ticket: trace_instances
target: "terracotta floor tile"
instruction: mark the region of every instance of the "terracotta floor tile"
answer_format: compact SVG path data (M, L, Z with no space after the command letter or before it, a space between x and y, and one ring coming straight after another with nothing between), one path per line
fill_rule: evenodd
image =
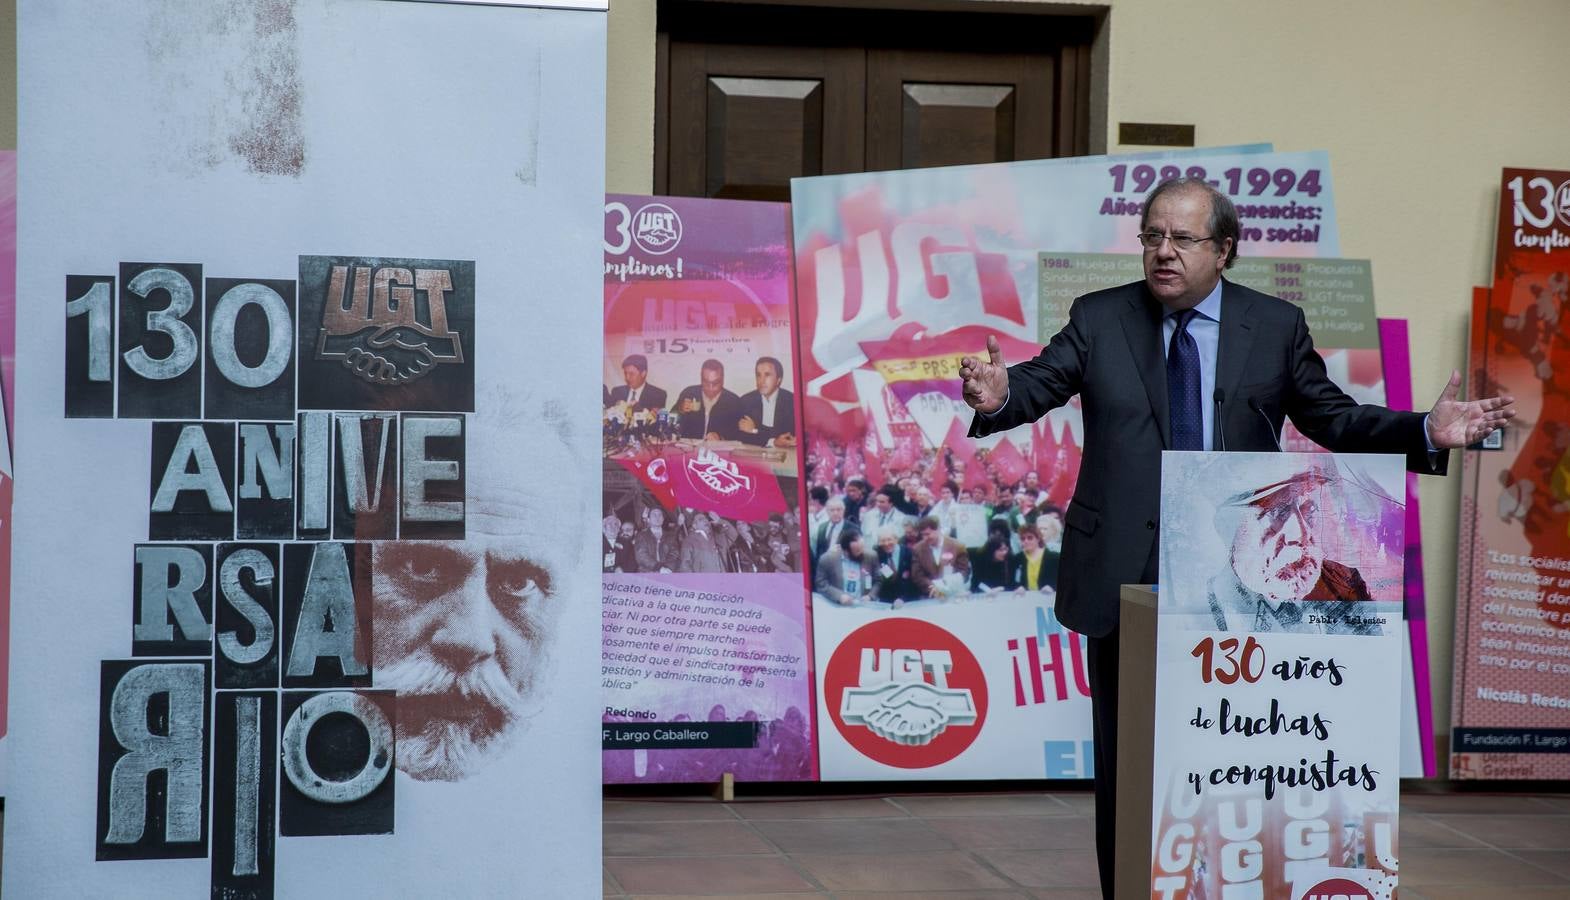
M680 822L721 820L734 821L737 817L726 804L710 800L606 800L603 804L603 821L608 822L634 822L667 821Z
M892 798L892 802L904 809L914 816L931 818L954 816L966 817L989 816L1066 816L1076 814L1068 805L1047 794L984 795L952 796L905 796Z
M1542 803L1552 808L1552 811L1557 812L1570 814L1570 795L1541 795L1538 799Z
M891 853L955 849L955 843L932 829L925 821L909 818L896 819L850 819L838 821L818 819L767 821L753 821L753 827L786 854L875 853Z
M741 854L771 854L775 851L745 823L733 820L729 822L656 823L644 822L606 823L603 827L603 852L606 857L631 856L687 856L700 855L715 856Z
M999 891L982 890L978 891L901 891L896 893L888 892L837 892L833 894L836 900L892 900L895 896L901 900L1029 900L1029 895L1018 891Z
M981 864L969 854L957 851L936 851L925 853L838 854L832 855L798 855L794 860L830 892L858 891L879 892L1008 890L1014 887Z
M1442 818L1444 825L1499 849L1550 850L1570 848L1570 815L1456 815Z
M1094 793L1088 790L1072 792L1057 792L1049 795L1068 806L1080 815L1093 816L1095 809Z
M1094 826L1092 820L1078 816L1048 816L1042 817L1008 816L1010 817L934 818L927 821L931 828L951 840L961 849L1061 849L1094 850Z
M1463 793L1434 794L1413 792L1405 792L1400 797L1401 811L1406 812L1441 815L1514 815L1559 812L1535 795Z
M1433 897L1435 887L1470 886L1497 888L1522 885L1567 883L1564 879L1523 863L1520 859L1496 850L1422 850L1403 853L1401 861L1401 880L1403 887L1413 887L1426 897ZM1474 889L1473 897L1502 896L1499 892L1478 894Z
M1008 878L1026 887L1082 887L1093 888L1099 886L1099 874L1094 853L1081 850L988 850L976 854Z
M741 894L639 894L629 895L629 900L700 900L760 900L801 900L805 897L829 896L821 892L806 893L795 892L789 893Z
M1560 877L1570 879L1570 848L1551 850L1525 850L1511 851L1513 855Z
M1424 887L1415 891L1402 888L1399 894L1399 900L1483 900L1483 898L1506 897L1510 900L1563 900L1570 895L1570 890L1561 885L1511 885L1508 893L1480 891L1477 887L1451 885L1447 886Z
M816 892L817 888L806 879L786 860L779 857L759 856L753 857L624 858L611 860L608 865L620 885L630 894L647 894L766 893Z
M1412 814L1403 810L1399 820L1399 846L1404 851L1427 849L1474 848L1483 846L1478 840L1458 832L1444 824L1450 817Z
M826 819L906 817L909 813L885 798L824 798L819 799L784 801L739 801L728 806L735 815L748 820Z

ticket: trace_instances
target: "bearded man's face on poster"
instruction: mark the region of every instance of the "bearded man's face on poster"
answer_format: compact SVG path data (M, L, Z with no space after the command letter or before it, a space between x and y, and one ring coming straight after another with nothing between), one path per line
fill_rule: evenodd
M562 434L566 423L548 407L545 412L497 413L498 422L477 422L469 441L465 540L459 541L385 541L372 544L373 669L376 686L396 690L397 768L416 779L454 781L469 777L510 744L548 700L550 660L562 606L571 596L582 528L581 499L571 474L575 469ZM538 435L522 449L515 437L522 432Z
M1232 538L1230 558L1233 571L1242 585L1273 602L1297 600L1308 595L1320 577L1324 557L1315 535L1317 524L1317 505L1311 493L1283 490L1277 494L1237 510L1237 525Z

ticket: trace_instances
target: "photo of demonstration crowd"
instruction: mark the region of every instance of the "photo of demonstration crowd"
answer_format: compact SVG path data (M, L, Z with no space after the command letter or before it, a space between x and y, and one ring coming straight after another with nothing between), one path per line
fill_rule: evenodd
M668 508L660 504L635 475L609 461L604 468L604 514L602 520L602 572L611 573L801 573L800 550L801 525L797 501L797 478L779 478L779 483L787 508L756 521L724 517L714 512L679 506Z
M1063 505L1043 483L1039 469L1011 464L1020 453L1011 444L998 461L985 449L960 459L950 447L917 449L911 446L865 453L859 448L820 439L813 442L808 458L808 541L814 592L836 605L884 603L895 609L915 600L957 601L978 595L1055 591L1063 533Z

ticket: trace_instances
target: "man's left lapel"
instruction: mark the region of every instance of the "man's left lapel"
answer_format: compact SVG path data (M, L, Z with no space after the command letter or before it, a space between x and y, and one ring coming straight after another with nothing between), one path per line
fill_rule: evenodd
M1222 302L1219 342L1217 351L1216 384L1223 397L1223 407L1233 403L1247 403L1246 399L1237 395L1240 380L1247 366L1254 335L1253 301L1243 289L1231 282L1223 279ZM1222 417L1218 416L1216 428L1220 429ZM1214 445L1218 448L1223 445L1219 441Z

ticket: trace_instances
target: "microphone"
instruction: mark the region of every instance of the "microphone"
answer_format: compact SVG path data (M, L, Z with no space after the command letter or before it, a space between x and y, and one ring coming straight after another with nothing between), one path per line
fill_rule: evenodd
M1257 398L1250 400L1250 407L1259 413L1265 420L1269 429L1270 434L1278 452L1282 451L1276 427L1262 408Z
M1222 406L1224 402L1224 392L1219 386L1215 388L1213 397L1215 405L1215 412L1214 419L1216 427L1216 435L1219 441L1219 450L1225 452L1224 423L1222 417Z

